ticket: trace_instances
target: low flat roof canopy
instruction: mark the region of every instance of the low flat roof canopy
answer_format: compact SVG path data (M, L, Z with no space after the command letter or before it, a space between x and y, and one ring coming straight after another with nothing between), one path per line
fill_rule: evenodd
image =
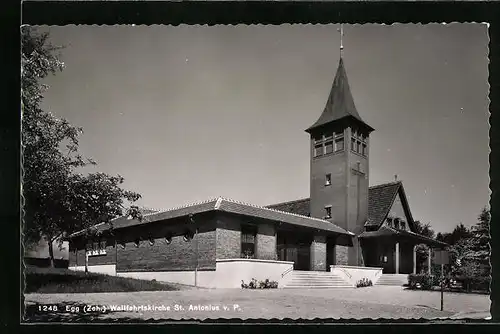
M390 227L382 226L378 231L372 231L364 232L359 235L359 238L365 239L372 238L388 237L388 236L409 238L432 247L437 248L444 248L449 246L448 244L436 240L416 233L403 230L398 230Z
M219 197L208 201L193 204L164 211L151 213L144 215L142 221L135 219L127 219L127 217L121 217L112 221L113 229L122 229L134 226L142 225L154 222L189 216L212 211L224 212L252 217L279 222L296 226L304 227L337 234L353 236L352 232L347 231L331 222L321 219L309 217L273 209L257 206ZM99 232L103 232L110 229L110 224L103 223L93 226ZM69 240L85 234L84 230L69 235Z

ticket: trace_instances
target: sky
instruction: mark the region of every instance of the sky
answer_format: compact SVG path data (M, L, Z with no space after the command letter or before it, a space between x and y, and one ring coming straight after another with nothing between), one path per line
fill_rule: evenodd
M339 25L175 26L65 26L41 27L50 31L51 43L66 47L60 52L66 70L46 79L49 87L42 107L84 129L80 141L81 152L99 164L88 171L122 175L125 179L124 187L142 194L139 204L150 208L165 209L221 196L258 205L263 205L309 197L310 152L308 135L304 130L315 122L324 108L339 60ZM480 210L489 203L488 38L486 24L444 24L344 25L344 62L356 107L363 120L375 129L370 138L370 186L393 181L396 174L403 183L414 219L430 223L437 232L449 232L460 222L467 226L475 224Z

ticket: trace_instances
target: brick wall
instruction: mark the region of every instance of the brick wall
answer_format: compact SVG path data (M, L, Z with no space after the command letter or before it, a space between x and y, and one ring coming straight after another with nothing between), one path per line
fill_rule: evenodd
M175 236L169 245L164 238L156 238L153 246L147 240L141 242L137 248L133 242L126 243L125 248L118 246L117 263L117 271L171 271L194 270L196 265L196 240L193 239L187 242L183 240L183 236ZM195 238L198 238L198 270L215 270L215 229L207 231L200 231Z
M311 270L320 271L326 271L326 250L327 252L326 238L323 236L314 236L313 240L311 244L311 257L310 255L311 262L310 266Z
M216 259L223 259L240 258L241 254L241 220L238 216L234 216L225 214L220 214L217 216L216 241Z
M117 272L138 271L167 271L194 270L196 263L196 238L198 242L198 269L203 270L215 270L215 251L216 229L215 220L209 216L201 216L196 219L199 223L199 232L195 238L187 242L183 240L183 233L189 229L194 231L193 226L183 220L154 223L116 231L117 248L114 247L114 240L110 239L106 248L107 255L89 257L88 263L90 266L95 265L116 264ZM85 266L85 249L79 249L75 255L74 250L70 251L70 265ZM170 244L167 244L165 237L170 233L174 235ZM134 240L141 237L139 247L135 247ZM149 241L149 238L155 241L152 245ZM120 245L125 243L125 249Z
M277 246L276 233L275 227L273 224L259 223L256 238L256 256L258 259L275 260L277 259L277 251L276 244Z

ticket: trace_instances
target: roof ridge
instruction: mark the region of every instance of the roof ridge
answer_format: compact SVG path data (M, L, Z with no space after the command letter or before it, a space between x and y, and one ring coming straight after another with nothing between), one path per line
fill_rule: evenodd
M252 207L276 212L291 216L299 217L308 219L318 221L325 223L330 223L350 233L353 233L349 231L348 231L334 223L323 219L312 217L301 215L294 213L279 210L271 208L260 206L254 204L246 203L226 198L222 198L222 200L226 200L226 201L238 204L246 205Z
M190 207L197 205L199 205L209 203L213 201L215 202L219 199L217 198L212 198L207 200L201 201L199 201L187 204L174 207L165 210L152 213L143 216L149 216L157 214L159 214L172 211Z
M376 185L368 187L370 188L368 189L373 189L377 188L391 185L402 184L402 181L400 180L396 181L393 181L389 182Z

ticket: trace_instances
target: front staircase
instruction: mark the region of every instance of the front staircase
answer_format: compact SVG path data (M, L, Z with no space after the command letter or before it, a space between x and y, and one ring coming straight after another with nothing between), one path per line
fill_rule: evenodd
M406 274L382 274L380 278L376 281L375 285L396 286L402 286L408 283L408 275Z
M300 271L294 270L288 274L291 276L287 278L287 282L284 286L284 288L311 288L352 288L353 286L339 276L329 272L311 271Z

